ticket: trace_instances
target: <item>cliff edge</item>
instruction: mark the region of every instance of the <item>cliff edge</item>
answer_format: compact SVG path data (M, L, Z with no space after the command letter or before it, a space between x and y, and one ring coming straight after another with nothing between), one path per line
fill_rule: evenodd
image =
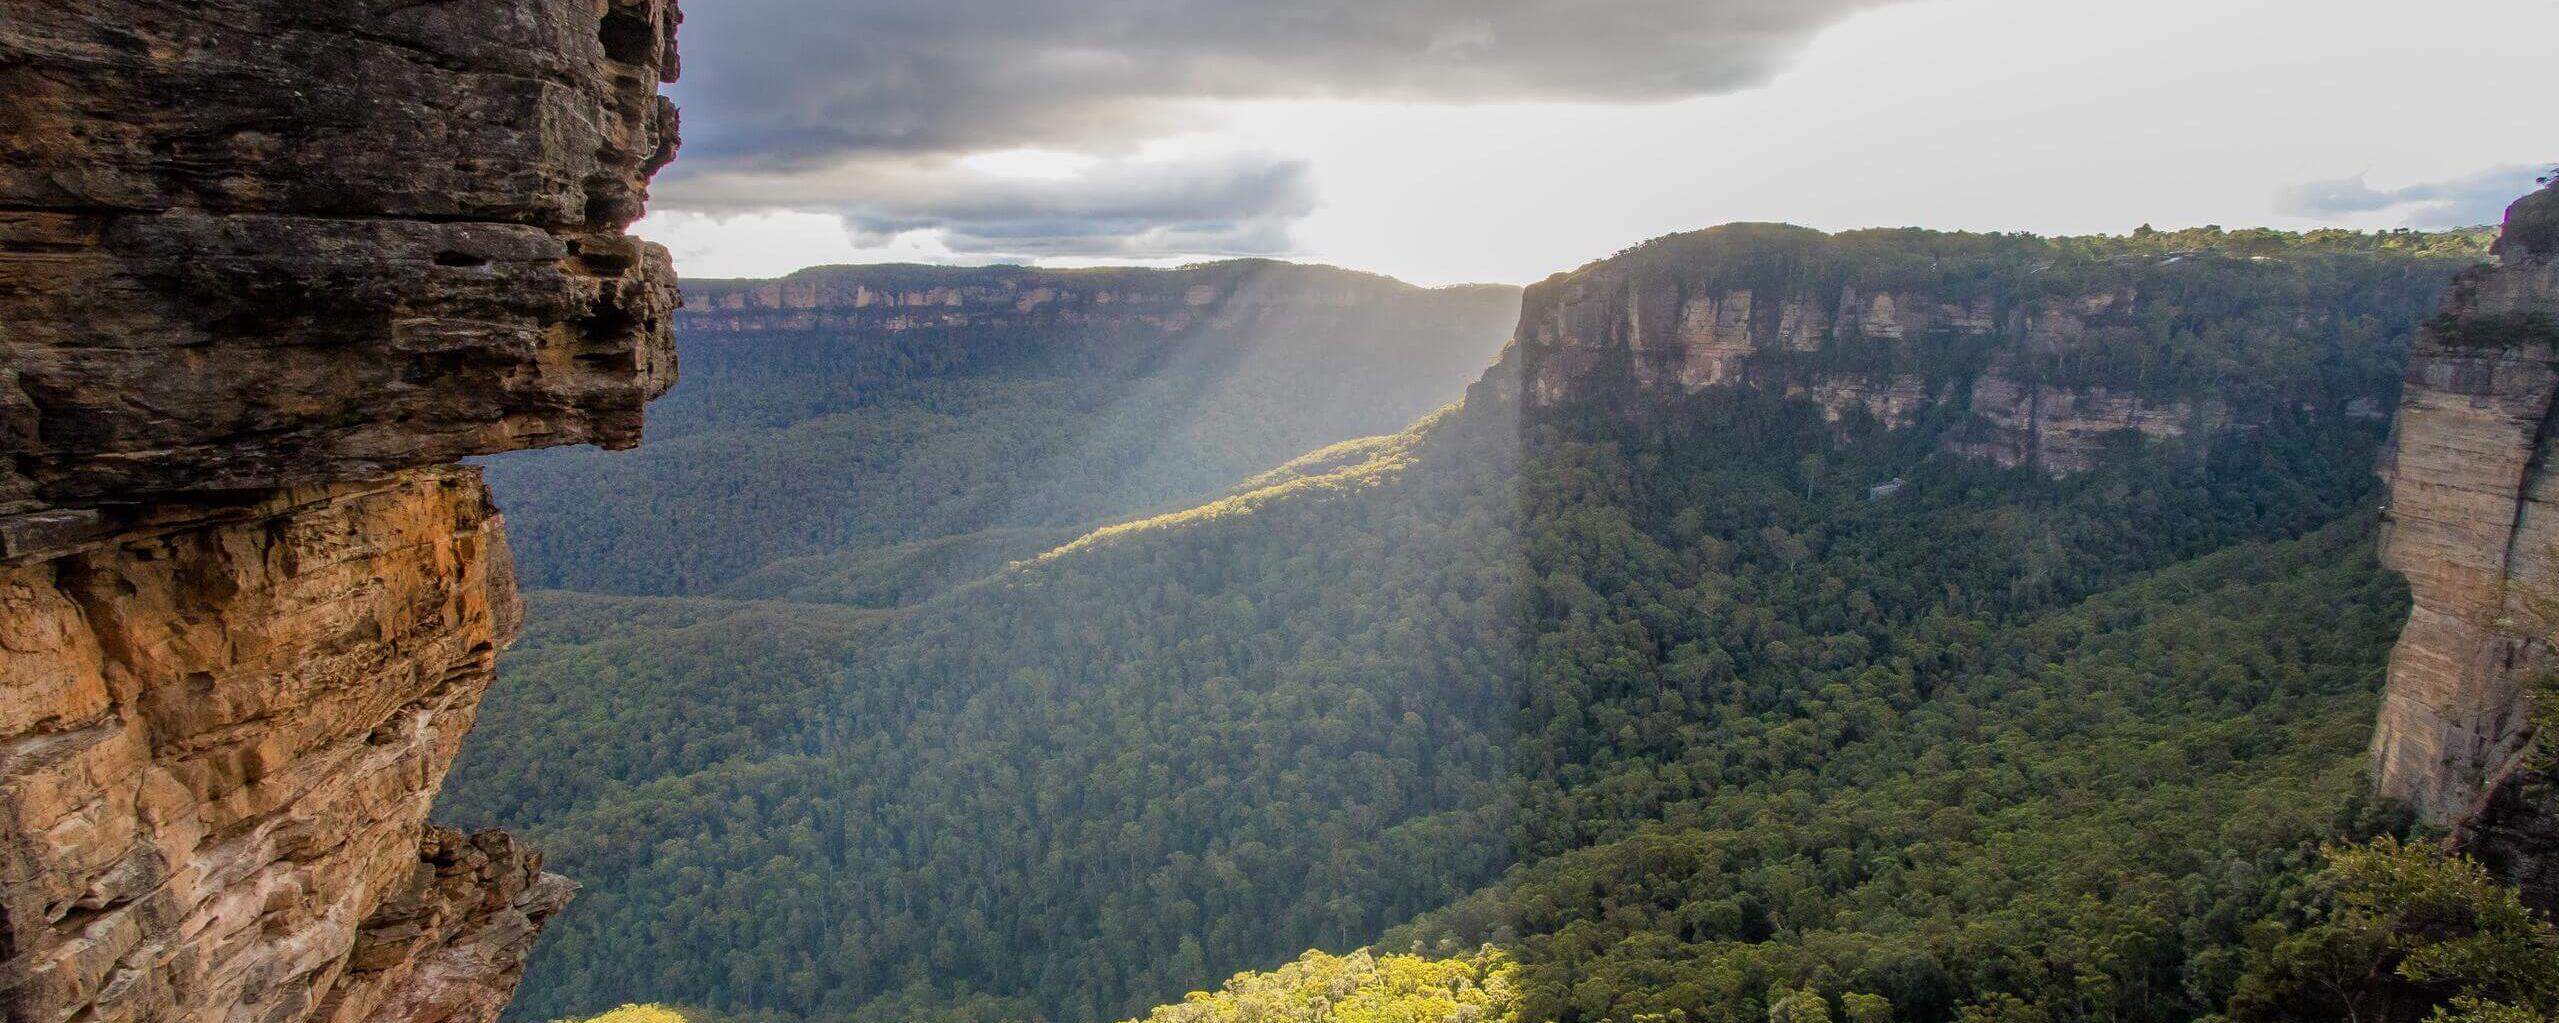
M0 1005L10 1020L488 1021L509 998L535 934L575 888L505 834L464 835L426 823L432 801L520 617L502 524L466 456L551 444L636 444L643 405L672 384L675 280L666 252L624 234L676 144L674 109L657 92L676 73L672 0L207 0L0 0L0 421Z
M2546 190L2516 204L2498 248L2502 263L2466 274L2453 285L2442 314L2428 324L2412 349L2393 448L2381 469L2390 491L2382 558L2410 580L2416 607L2394 655L2372 758L2381 792L2411 802L2432 822L2449 824L2465 816L2487 781L2519 747L2528 726L2518 682L2547 652L2530 621L2529 592L2550 582L2552 548L2559 538L2559 478L2547 471L2554 412L2559 410L2559 337L2548 326L2559 309L2559 266L2551 258L2558 238L2543 207L2559 206L2559 194Z
M2459 842L2549 910L2559 905L2559 862L2542 862L2559 844L2559 822L2548 806L2546 769L2524 762L2533 731L2527 682L2551 668L2549 598L2559 582L2559 481L2550 460L2559 449L2559 185L2514 203L2496 250L2501 261L2460 277L2412 351L2393 449L2381 469L2391 494L2382 547L2384 562L2409 578L2415 609L2396 649L2371 754L2380 792L2410 802L2429 822L2460 827Z
M1945 451L2060 476L2086 471L2126 445L2171 441L2201 450L2219 437L2285 418L2384 422L2398 371L2393 345L2414 330L2446 280L2478 257L2481 240L2465 234L2189 230L2064 239L1889 229L1826 234L1785 224L1735 224L1663 238L1529 287L1507 371L1533 407L1592 397L1638 415L1711 387L1748 386L1818 403L1835 423L1864 418L1889 429L1931 426Z

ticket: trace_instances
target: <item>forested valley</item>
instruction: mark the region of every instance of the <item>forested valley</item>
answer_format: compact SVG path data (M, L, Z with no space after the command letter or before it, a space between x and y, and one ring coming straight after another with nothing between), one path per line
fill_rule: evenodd
M1730 228L1661 240L1580 273L1684 267L1823 294L1895 291L2008 314L2105 286L2137 297L2069 348L2020 352L1998 331L1842 332L1764 359L1739 384L1665 390L1607 366L1546 389L1518 342L1454 404L1365 441L1285 425L1286 389L1224 427L1165 431L1160 402L1197 403L1190 377L1026 373L1008 359L1075 360L1018 337L969 369L900 363L891 387L785 369L791 385L679 392L648 450L518 458L495 466L542 591L439 812L525 831L587 889L537 953L513 1013L526 1020L622 1009L759 1023L1285 1019L1317 997L1374 1018L1596 1021L2091 1021L2274 1020L2307 1006L2308 941L2382 902L2353 893L2460 876L2384 839L2411 833L2407 815L2364 794L2361 753L2407 590L2373 560L2379 448L2409 337L2483 236L2201 231L2101 239ZM1987 425L1972 383L2004 358L2049 386L2232 409L2227 427L2107 444L2083 472L1977 457ZM1896 379L1933 398L1889 423L1860 403L1823 405L1818 384L1877 389ZM542 507L585 503L612 488L632 520L546 537ZM1093 455L1086 436L1165 437L1169 448ZM688 374L759 373L687 347ZM691 529L743 534L701 553L670 546ZM829 366L829 339L811 332L780 349Z
M510 518L525 586L602 592L903 601L910 592L871 592L881 578L957 581L1054 544L1055 530L1075 532L1123 516L1187 506L1317 447L1400 429L1455 397L1494 358L1517 315L1519 289L1503 286L1421 289L1370 274L1266 261L1232 261L1167 271L879 266L815 268L778 281L690 281L677 329L681 383L650 409L646 444L631 453L558 448L495 459L486 472Z

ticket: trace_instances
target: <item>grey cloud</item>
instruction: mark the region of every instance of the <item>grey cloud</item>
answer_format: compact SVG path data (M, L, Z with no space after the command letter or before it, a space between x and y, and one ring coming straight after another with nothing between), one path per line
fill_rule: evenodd
M848 159L822 169L717 171L672 183L666 199L683 208L716 213L780 207L826 210L840 214L858 242L875 244L903 231L931 230L956 252L977 256L1146 258L1187 255L1274 255L1289 251L1288 226L1314 209L1310 170L1304 163L1255 153L1170 161L1111 159L1064 178L1012 178L976 170L954 158L939 154Z
M861 152L924 152L1067 143L1084 146L1159 129L1179 115L1167 103L1197 98L1372 97L1458 101L1525 99L1658 100L1730 91L1763 82L1814 32L1850 13L1892 0L732 0L693 12L685 27L687 159L695 169L742 161L801 163Z
M1282 254L1289 249L1288 226L1313 206L1305 167L1272 158L1222 158L1164 167L1119 160L1069 183L971 175L955 158L973 152L1038 146L1109 155L1192 124L1198 100L1268 98L1377 98L1461 102L1527 99L1645 101L1727 92L1764 82L1817 30L1858 10L1901 0L724 0L694 5L683 31L687 74L675 91L685 109L686 149L658 189L663 206L712 212L750 208L837 209L859 235L929 227L962 252L1018 255Z
M2439 228L2498 224L2507 206L2533 188L2536 177L2549 173L2551 164L2507 165L2455 179L2421 183L2393 189L2375 189L2360 177L2308 183L2288 188L2277 196L2278 209L2287 214L2316 218L2332 218L2405 209L2406 227Z

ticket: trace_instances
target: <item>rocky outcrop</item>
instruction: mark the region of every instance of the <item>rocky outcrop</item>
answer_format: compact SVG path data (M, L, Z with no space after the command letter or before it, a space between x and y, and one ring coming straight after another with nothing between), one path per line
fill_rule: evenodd
M554 443L634 444L643 404L671 384L674 280L665 252L623 234L675 144L673 111L656 93L674 69L675 7L666 0L460 0L431 4L303 0L0 0L0 346L0 1008L21 1021L487 1021L509 997L535 933L574 888L501 833L467 837L426 823L433 800L520 617L502 524L465 456Z
M164 509L175 521L128 527L113 540L64 556L10 566L5 575L5 701L0 710L0 852L13 942L9 992L19 1019L226 1019L235 1006L258 1009L247 1018L298 1018L340 991L357 935L418 867L421 835L438 780L456 753L518 614L498 523L473 473L425 468L380 481L294 488L242 507Z
M2559 191L2545 190L2514 205L2498 250L2502 265L2482 268L2456 281L2441 316L2429 323L2412 352L2393 449L2381 470L2391 492L2382 549L2384 562L2407 577L2415 600L2411 618L2395 651L2371 756L2381 792L2410 802L2432 823L2457 824L2482 806L2505 808L2471 827L2482 848L2499 847L2498 829L2540 829L2559 839L2559 822L2525 822L2522 811L2549 801L2489 792L2504 779L2527 785L2515 762L2531 730L2521 683L2550 668L2551 596L2559 587L2559 474L2550 470L2559 445L2559 224Z
M1 550L22 557L91 519L79 510L161 496L360 478L532 445L636 443L642 404L672 383L669 319L677 297L666 255L621 233L639 212L646 178L674 152L674 112L655 92L673 66L672 5L665 0L470 0L450 3L121 0L4 0L0 11L0 253L0 537Z
M2305 262L2232 250L2175 251L2136 239L2042 239L1900 231L1833 235L1777 225L1733 225L1652 243L1529 288L1517 337L1519 384L1534 404L1550 405L1575 395L1615 392L1630 409L1711 387L1747 384L1817 401L1834 422L1859 414L1896 429L1942 419L1947 450L2062 475L2084 470L2123 439L2202 440L2286 410L2380 421L2385 377L2363 392L2341 393L2300 359L2286 377L2256 372L2247 399L2180 385L2170 352L2185 339L2219 331L2234 362L2251 363L2249 348L2332 342L2358 316L2318 295L2303 265L2338 253L2305 253ZM2373 251L2344 257L2408 263L2419 276L2451 270ZM2272 302L2230 300L2253 289ZM2155 366L2127 353L2159 351Z
M526 954L542 925L565 905L577 887L565 878L541 872L541 856L498 830L467 835L453 828L429 827L420 845L420 859L404 882L368 920L347 963L353 975L312 1018L347 1023L378 1019L451 1021L496 1019L523 973Z

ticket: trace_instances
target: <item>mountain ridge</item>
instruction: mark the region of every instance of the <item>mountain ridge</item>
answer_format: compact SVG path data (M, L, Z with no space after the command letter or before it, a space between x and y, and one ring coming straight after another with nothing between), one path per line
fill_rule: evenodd
M628 457L549 451L493 461L489 475L509 509L528 585L623 592L717 593L777 561L842 554L989 530L1086 528L1215 496L1248 476L1328 443L1395 430L1452 399L1487 365L1517 317L1516 288L1423 289L1369 274L1266 262L1232 262L1191 270L1076 271L915 267L835 269L782 280L688 286L688 307L673 321L686 381L653 407L647 446Z

